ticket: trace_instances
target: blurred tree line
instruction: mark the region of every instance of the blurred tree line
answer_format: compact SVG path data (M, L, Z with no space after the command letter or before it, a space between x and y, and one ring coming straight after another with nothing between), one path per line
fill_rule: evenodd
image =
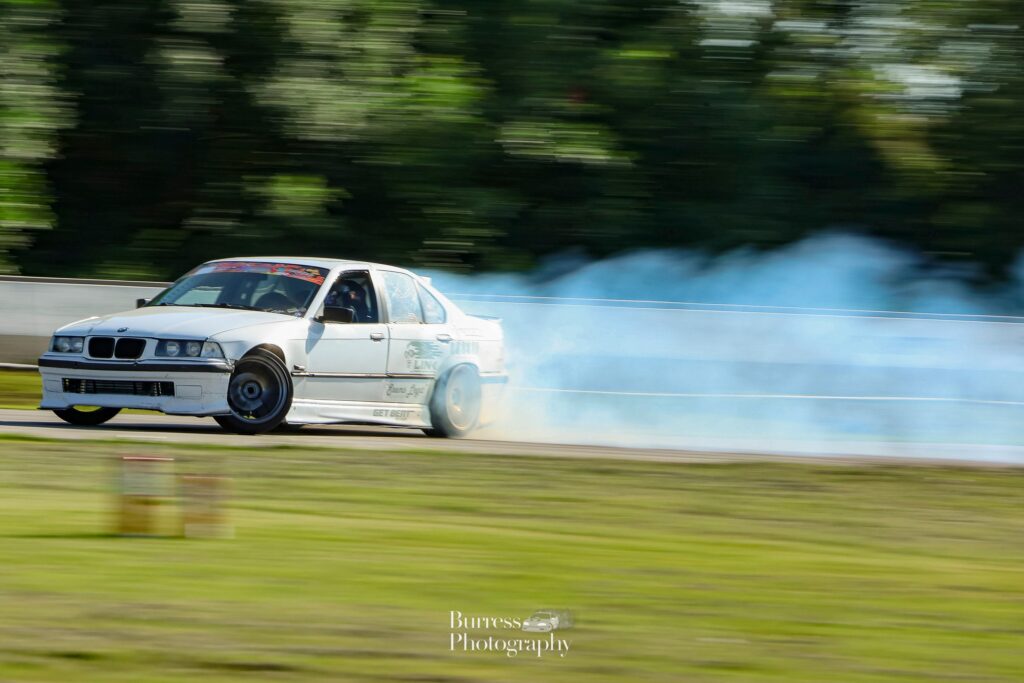
M998 274L1022 246L1024 110L1024 8L1014 0L0 0L0 270L36 274L170 278L205 258L250 254L322 254L455 269L522 269L544 254L577 247L595 256L635 247L772 247L827 227L852 228L913 244L940 257L978 260Z

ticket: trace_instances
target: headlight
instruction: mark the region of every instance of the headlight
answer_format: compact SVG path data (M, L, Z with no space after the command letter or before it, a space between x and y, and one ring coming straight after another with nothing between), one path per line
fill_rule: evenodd
M159 340L156 349L156 355L164 357L207 358L224 358L223 353L219 345L214 342L205 342L194 340Z
M54 336L51 345L51 350L63 353L81 353L84 347L84 337Z
M205 358L225 358L222 350L218 343L208 341L203 343L201 352L201 356Z

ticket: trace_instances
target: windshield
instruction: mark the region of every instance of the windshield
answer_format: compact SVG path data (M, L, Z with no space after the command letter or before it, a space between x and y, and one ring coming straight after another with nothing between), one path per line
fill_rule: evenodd
M324 281L329 270L323 268L285 263L228 261L204 264L190 272L152 300L149 306L182 306L232 308L263 311L300 316L304 314Z

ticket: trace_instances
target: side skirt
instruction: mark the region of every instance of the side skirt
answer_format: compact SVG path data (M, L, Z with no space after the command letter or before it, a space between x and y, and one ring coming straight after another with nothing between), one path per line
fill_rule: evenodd
M429 407L421 404L294 399L286 419L289 424L325 424L355 422L418 428L430 427Z

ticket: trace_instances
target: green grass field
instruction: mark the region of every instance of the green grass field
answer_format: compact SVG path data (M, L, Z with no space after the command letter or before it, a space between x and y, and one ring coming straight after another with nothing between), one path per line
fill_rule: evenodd
M41 394L41 378L36 370L0 370L0 408L33 409L38 406Z
M273 448L254 451L97 442L76 444L6 438L0 445L0 680L184 681L200 676L210 680L499 681L1024 681L1024 543L1024 472L989 469L783 465L670 465L534 458ZM233 476L232 540L112 537L115 458L133 454L173 455L180 471L220 469ZM544 606L575 610L579 627L565 633L572 646L566 657L450 652L449 613L521 618ZM479 633L519 637L501 630Z

